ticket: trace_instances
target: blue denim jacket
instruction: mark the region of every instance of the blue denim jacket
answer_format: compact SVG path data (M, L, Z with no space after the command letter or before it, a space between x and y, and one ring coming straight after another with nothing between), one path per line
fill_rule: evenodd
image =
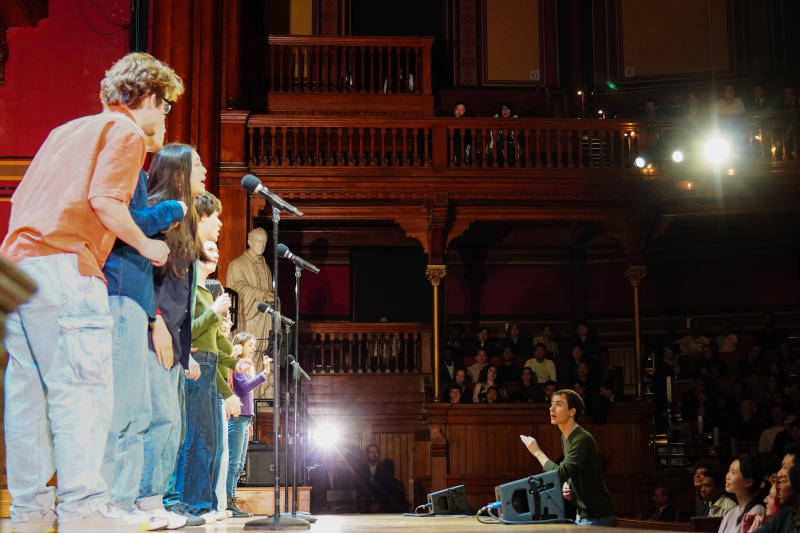
M125 296L131 298L146 311L152 323L155 319L155 309L153 279L153 271L151 262L132 247L117 238L102 270L108 282L107 286L109 296ZM181 205L176 200L165 201L148 208L147 175L142 169L138 183L129 206L132 218L146 236L151 237L169 229L173 222L182 221L184 217Z

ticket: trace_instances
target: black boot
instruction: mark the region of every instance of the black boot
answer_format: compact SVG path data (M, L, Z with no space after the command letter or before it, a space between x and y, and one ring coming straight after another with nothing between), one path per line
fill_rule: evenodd
M227 509L233 513L233 518L252 517L254 514L247 512L243 511L237 504L237 500L234 496L234 498L228 498L227 503Z

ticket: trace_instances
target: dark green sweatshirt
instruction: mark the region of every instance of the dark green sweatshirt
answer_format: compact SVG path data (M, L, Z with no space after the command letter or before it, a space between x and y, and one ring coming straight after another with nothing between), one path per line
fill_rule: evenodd
M564 458L559 466L549 460L544 465L544 471L557 470L562 484L567 481L575 494L573 502L578 510L579 517L596 519L608 517L614 515L614 506L613 501L604 481L598 449L593 437L580 426L576 426L568 437L561 436L561 442Z

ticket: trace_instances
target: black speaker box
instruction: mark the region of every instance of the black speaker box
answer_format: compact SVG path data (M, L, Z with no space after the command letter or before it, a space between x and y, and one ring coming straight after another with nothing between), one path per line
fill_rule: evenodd
M427 494L428 503L431 505L432 513L437 516L446 515L470 515L465 486L463 485L457 486L433 493Z
M495 487L496 500L501 503L500 517L510 522L529 522L559 520L565 520L564 502L560 480L557 471L550 471L544 473Z
M246 474L246 485L254 487L265 487L274 486L275 482L275 468L274 445L256 444L251 443L248 447L245 470ZM280 478L279 482L281 486L285 485L287 480L291 486L294 471L293 454L293 447L289 445L289 460L287 465L284 460L285 446L280 446L279 450L280 456L279 460L280 464Z

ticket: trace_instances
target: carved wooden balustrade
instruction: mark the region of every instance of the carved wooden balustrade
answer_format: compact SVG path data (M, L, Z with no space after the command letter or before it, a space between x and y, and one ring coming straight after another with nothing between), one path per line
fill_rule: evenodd
M299 351L303 367L311 369L316 373L411 373L430 372L431 324L409 323L372 323L322 322L301 324Z

